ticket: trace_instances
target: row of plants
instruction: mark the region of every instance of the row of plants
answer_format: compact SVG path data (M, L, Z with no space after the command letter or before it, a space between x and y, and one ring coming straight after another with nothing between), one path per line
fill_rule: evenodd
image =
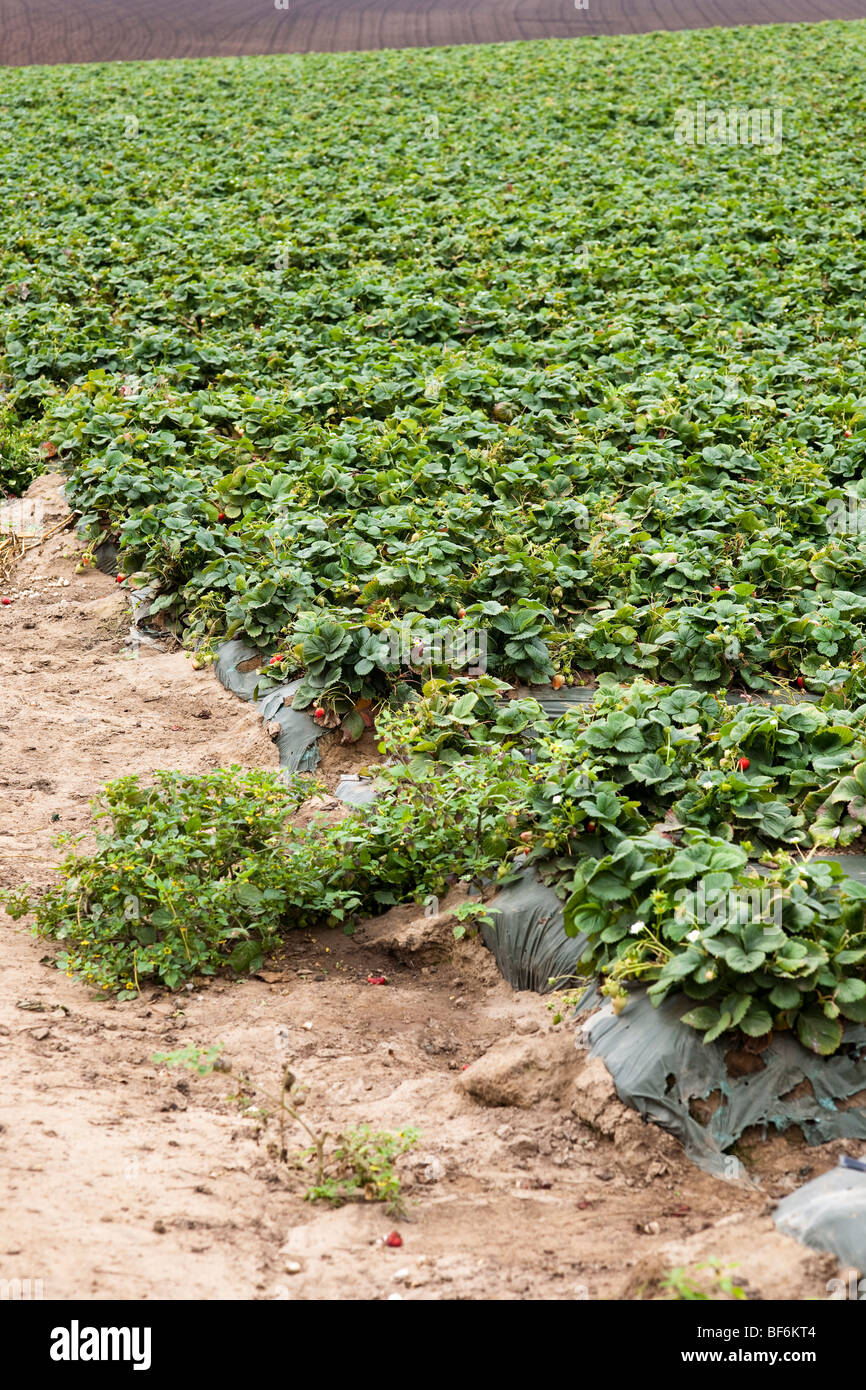
M218 640L242 633L272 659L279 677L314 668L301 698L349 710L354 700L384 695L414 662L392 657L394 635L409 629L446 636L484 632L487 669L507 679L534 682L607 670L624 678L639 673L664 681L765 689L772 680L806 680L818 692L863 664L866 534L847 526L866 500L840 487L829 460L812 466L718 446L682 456L640 443L630 452L628 482L611 469L604 436L521 455L529 442L509 439L515 426L492 420L492 436L481 448L454 431L439 431L411 404L397 420L366 420L325 430L275 397L213 391L165 401L159 388L137 387L133 396L98 372L48 412L51 444L72 473L68 493L90 542L119 541L123 571L133 584L158 581L157 609L167 609L187 644L208 652ZM847 530L837 530L840 507Z
M564 716L551 720L535 698L508 698L510 687L488 676L429 681L418 696L390 714L383 726L383 750L420 772L482 756L517 751L531 761L541 780L531 798L534 809L559 807L562 818L573 788L589 789L603 783L632 802L648 824L666 819L669 826L688 825L729 837L749 835L766 843L794 846L847 846L860 837L866 824L866 711L859 680L849 680L847 686L818 705L811 703L730 705L718 695L681 686L661 688L639 680L626 687L604 677L590 704L575 703ZM543 848L555 849L549 826Z
M865 29L858 24L502 46L415 54L334 55L3 73L0 124L16 190L0 255L0 487L19 489L44 458L61 461L87 539L117 541L127 582L158 582L158 603L188 646L207 654L222 637L245 632L280 676L305 674L301 701L348 714L358 699L377 699L420 672L390 657L396 625L484 628L494 676L530 682L602 672L708 686L804 681L818 694L863 663L865 398L860 337L862 193L852 92L859 89ZM677 111L708 93L721 105L766 101L785 115L782 147L677 145ZM331 94L351 91L351 120Z
M310 779L234 769L198 776L159 772L149 787L133 776L108 784L96 816L109 822L92 853L71 852L60 867L60 882L33 901L27 892L6 895L7 911L18 917L35 907L37 929L61 942L60 965L94 986L132 998L146 981L177 987L184 979L226 967L255 970L288 927L342 924L429 893L442 894L457 879L500 882L531 861L565 900L565 930L584 939L582 962L621 1008L629 985L643 980L658 1003L675 988L699 1002L683 1018L710 1039L735 1026L754 1035L793 1026L806 1046L825 1054L839 1048L843 1019L866 1022L866 888L845 875L839 863L796 857L782 846L793 836L784 802L758 823L759 844L744 837L755 817L732 817L730 794L713 815L693 813L688 787L703 785L705 768L666 791L659 769L697 767L711 750L731 788L750 789L751 761L784 777L795 766L796 744L808 733L822 735L830 804L845 800L850 814L866 763L845 772L866 733L864 709L729 707L703 692L605 686L592 707L550 723L532 699L497 704L498 683L486 677L482 693L469 682L432 683L421 698L380 714L381 750L393 760L379 772L382 796L336 825L296 827L293 813L316 788ZM430 748L432 731L459 736L461 747ZM756 770L757 796L771 777ZM687 793L670 804L683 782Z
M58 966L95 987L132 999L145 982L175 988L192 975L210 975L226 965L240 973L260 968L264 952L276 946L283 931L302 926L337 926L426 894L443 895L457 879L498 876L512 845L520 843L513 806L524 789L517 777L489 778L489 767L479 764L433 780L403 774L393 780L389 796L335 826L298 829L291 820L300 803L319 789L310 778L297 777L286 783L278 773L229 769L197 776L168 771L155 773L151 786L132 775L109 783L94 806L94 819L108 824L98 830L95 850L86 854L72 846L58 869L59 883L36 896L23 889L2 894L7 912L18 918L35 908L37 930L62 943Z

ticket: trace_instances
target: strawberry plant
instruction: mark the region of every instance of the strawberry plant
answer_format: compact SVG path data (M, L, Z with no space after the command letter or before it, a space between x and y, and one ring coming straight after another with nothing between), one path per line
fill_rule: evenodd
M710 1041L734 1027L754 1037L793 1027L804 1045L819 1054L831 1054L841 1045L843 1020L866 1021L866 955L865 886L847 877L838 863L795 861L786 855L765 856L759 867L750 863L747 848L690 829L678 847L656 834L624 840L611 855L586 859L575 874L565 912L566 932L586 937L583 965L601 974L617 1008L626 1003L626 985L637 980L649 983L649 995L657 1005L674 989L698 1002L681 1018Z

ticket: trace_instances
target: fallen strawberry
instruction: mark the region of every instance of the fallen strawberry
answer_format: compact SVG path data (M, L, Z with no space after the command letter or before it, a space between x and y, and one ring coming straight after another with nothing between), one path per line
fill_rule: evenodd
M0 602L3 606L7 606L11 604L12 600L8 597L0 597Z
M392 1231L389 1235L384 1238L384 1244L389 1247L394 1248L402 1247L403 1243L403 1240L400 1234L396 1231Z
M368 975L367 979L367 983L371 985L387 985L387 978L384 976L380 976Z

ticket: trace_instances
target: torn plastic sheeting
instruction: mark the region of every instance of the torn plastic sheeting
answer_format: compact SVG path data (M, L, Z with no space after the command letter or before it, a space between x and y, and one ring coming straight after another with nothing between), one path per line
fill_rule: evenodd
M223 685L244 700L252 700L255 689L260 682L259 668L261 663L261 655L255 648L239 639L232 639L219 645L215 671L217 676ZM249 670L242 672L239 668L243 664L251 666ZM268 691L269 696L277 691Z
M828 861L837 863L844 871L847 876L861 883L866 883L866 856L858 854L835 854L831 852L826 852L815 858L813 862Z
M147 620L152 604L158 593L158 587L155 582L140 589L128 589L132 620L129 630L129 642L134 648L143 643L150 646L164 650L163 643L167 637L176 636L173 627L147 627Z
M551 685L531 687L523 698L533 698L538 702L546 716L550 718L558 718L578 706L591 705L598 689L593 686L563 687L556 689ZM500 702L507 707L512 702L507 699Z
M782 1200L773 1214L774 1223L781 1232L812 1248L833 1253L845 1265L852 1266L862 1273L866 1270L866 1173L839 1166L811 1181Z
M842 1050L827 1058L810 1053L791 1033L776 1033L766 1048L750 1055L764 1067L742 1076L729 1076L726 1056L743 1045L730 1036L705 1045L699 1032L680 1022L681 1017L695 1002L682 995L670 996L656 1009L643 989L633 991L622 1014L616 1015L609 1003L586 1021L579 1035L606 1064L621 1100L680 1139L690 1159L707 1171L729 1175L724 1153L750 1126L771 1126L780 1131L797 1124L810 1146L843 1137L866 1139L866 1106L845 1107L845 1102L864 1089L865 1026L850 1024L844 1030ZM718 1104L703 1125L693 1114L694 1103L711 1099ZM595 987L579 1006L580 1013L602 1001ZM808 1093L794 1095L795 1088Z
M481 926L482 938L495 957L501 973L514 989L543 993L554 987L562 987L574 981L577 965L586 943L586 937L567 937L563 924L563 904L553 891L539 882L534 869L528 869L517 879L503 888L488 904L488 910L494 918L495 926ZM556 980L556 986L549 985L551 978Z
M94 552L97 568L102 572L111 576L116 576L118 572L118 547L107 540L95 548Z
M289 772L311 772L319 762L317 739L323 732L305 712L293 710L286 702L300 686L300 679L269 689L263 697L254 698L254 692L260 681L260 653L252 646L238 639L233 639L220 645L215 670L218 678L224 686L244 700L252 701L264 721L277 723L280 728L277 745L281 766ZM251 669L240 670L245 665Z
M522 694L524 698L534 698L540 705L545 715L550 718L562 717L577 706L591 705L600 687L594 686L565 686L555 689L552 684L528 687ZM755 704L772 706L810 702L815 698L806 691L741 693L721 689L699 693L715 694L728 705L737 706L745 704ZM506 699L499 702L506 706L511 702Z
M334 792L336 798L350 805L369 805L374 802L378 793L374 781L370 779L351 774L342 776Z

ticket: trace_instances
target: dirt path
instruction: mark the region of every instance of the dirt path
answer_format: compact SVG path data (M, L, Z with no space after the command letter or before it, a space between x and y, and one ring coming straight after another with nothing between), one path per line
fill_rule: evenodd
M170 7L161 0L139 0L134 6L119 0L79 0L59 6L55 0L0 0L0 65L41 64L417 47L760 24L864 18L866 14L865 0L640 0L588 0L472 0L460 5L434 0L283 0L178 0Z
M767 1147L762 1190L712 1180L686 1161L673 1141L620 1106L601 1063L586 1063L538 996L512 993L479 942L454 942L447 924L396 909L349 940L341 932L292 936L261 977L120 1004L99 999L51 967L46 945L0 912L0 1153L6 1195L0 1220L0 1279L41 1279L46 1298L560 1299L652 1296L664 1269L718 1257L754 1298L823 1298L835 1264L774 1233L767 1201L835 1161L833 1145L816 1152L781 1140ZM109 777L170 766L195 771L231 762L274 766L275 749L249 710L181 655L124 647L126 624L119 588L103 574L78 575L71 531L27 556L5 590L14 601L0 612L0 883L49 882L54 832L88 827L88 799ZM373 1204L329 1209L303 1201L304 1182L269 1156L269 1129L230 1097L239 1092L261 1107L278 1073L276 1029L287 1030L295 1072L309 1087L305 1113L319 1126L418 1127L422 1139L404 1167L408 1214L399 1220ZM232 1070L201 1078L155 1066L153 1052L221 1042ZM30 492L44 500L47 527L65 515L56 477L39 479ZM395 1226L405 1242L398 1250L381 1243ZM369 986L366 976L381 971L388 985Z

